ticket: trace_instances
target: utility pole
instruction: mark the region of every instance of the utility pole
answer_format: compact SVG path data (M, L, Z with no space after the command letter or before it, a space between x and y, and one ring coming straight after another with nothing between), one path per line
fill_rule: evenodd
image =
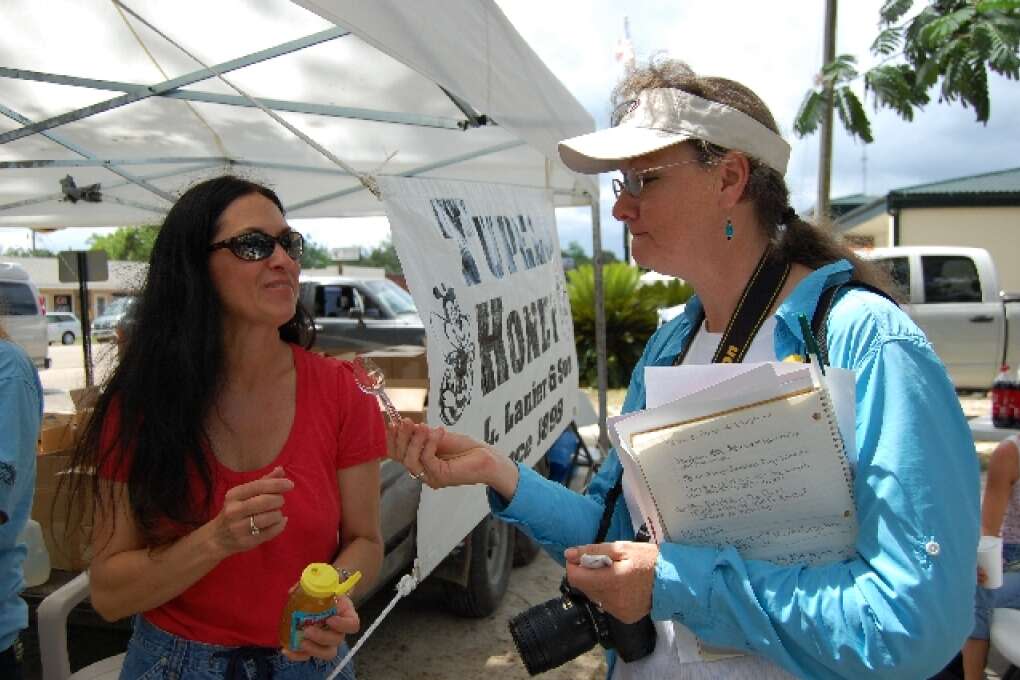
M624 16L623 36L617 43L614 55L615 59L622 67L625 74L631 74L635 69L635 54L629 28L629 17ZM630 237L627 225L623 223L622 235L623 241L623 261L628 264L632 264L630 253Z
M815 212L815 219L819 224L830 216L830 184L832 155L833 99L833 90L831 82L824 87L823 104L823 112L820 141L817 196ZM823 54L823 67L835 60L837 0L826 0Z

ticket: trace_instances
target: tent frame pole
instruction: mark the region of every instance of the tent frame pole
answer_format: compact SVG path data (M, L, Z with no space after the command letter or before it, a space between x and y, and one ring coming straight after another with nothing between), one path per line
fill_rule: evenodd
M107 91L117 91L144 99L150 97L251 108L256 108L253 104L240 96L192 90L180 89L152 92L151 86L115 81L101 80L4 67L0 66L0 77L36 82L42 82ZM451 118L362 108L309 103L305 102L264 98L259 98L259 102L271 110L340 118L453 130L461 130L478 125L469 125L470 121Z
M112 165L104 165L107 170L141 187L171 203L177 200L175 196L146 181L140 177ZM96 160L97 156L88 150L66 139L61 135L48 129L38 132L43 136L86 159ZM33 126L32 121L15 110L0 104L0 114L5 116L23 125Z
M598 446L604 458L608 453L610 447L607 432L607 394L608 388L605 305L603 279L603 261L601 239L600 207L598 197L589 194L592 226L592 238L595 305L595 333L598 389L598 417L599 429Z
M147 86L144 90L120 96L40 121L19 121L24 127L0 134L0 145L27 136L39 133L141 100L168 92L227 73L324 42L349 35L350 31L340 27L334 27L317 33L210 67L207 66L179 77L167 80ZM130 12L129 8L123 8Z

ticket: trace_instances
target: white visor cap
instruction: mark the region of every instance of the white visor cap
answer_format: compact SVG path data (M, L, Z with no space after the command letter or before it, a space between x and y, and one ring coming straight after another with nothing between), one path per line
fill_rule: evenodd
M737 109L679 90L668 88L642 90L638 98L621 104L614 115L622 117L614 127L561 141L558 146L561 159L569 169L585 174L595 174L617 169L623 160L638 157L690 139L699 139L725 148L743 152L785 175L791 147L781 136Z

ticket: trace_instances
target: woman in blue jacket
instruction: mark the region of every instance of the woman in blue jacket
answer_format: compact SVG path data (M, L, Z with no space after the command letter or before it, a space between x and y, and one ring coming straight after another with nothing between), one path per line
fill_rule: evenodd
M522 527L566 565L568 581L614 617L629 623L650 614L658 634L654 653L629 664L609 656L610 678L926 678L941 668L971 630L978 519L978 468L972 441L952 385L925 335L889 300L857 285L837 291L828 317L827 348L830 364L854 371L856 382L856 462L854 492L859 528L855 557L834 564L790 566L743 558L735 549L636 542L628 479L625 475L605 541L593 546L607 494L621 476L620 460L611 452L584 496L552 483L488 447L463 436L405 422L392 433L391 455L433 487L484 482L496 516ZM634 259L644 267L685 279L697 291L681 315L654 333L633 373L623 412L645 408L644 367L709 363L755 271L769 264L789 265L743 360L779 360L808 353L797 318L812 318L823 291L851 280L880 286L881 278L832 238L795 215L783 177L790 152L766 106L748 88L727 79L697 76L681 62L663 61L635 71L615 90L614 127L560 143L560 156L568 167L582 173L616 171L614 216L629 226ZM695 640L742 651L742 655L714 660L700 654ZM588 569L578 565L581 553L608 555L611 568ZM439 460L437 453L467 453L452 460Z
M15 680L23 677L18 632L28 627L28 607L19 595L24 585L22 566L26 555L26 547L16 542L30 515L35 483L36 447L43 409L42 390L37 372L22 348L12 342L0 324L0 677Z

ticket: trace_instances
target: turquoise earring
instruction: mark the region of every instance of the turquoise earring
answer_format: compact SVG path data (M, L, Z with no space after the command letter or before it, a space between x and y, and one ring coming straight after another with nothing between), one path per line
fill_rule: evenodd
M728 241L733 239L734 233L734 228L731 220L728 217L725 226L725 236Z

